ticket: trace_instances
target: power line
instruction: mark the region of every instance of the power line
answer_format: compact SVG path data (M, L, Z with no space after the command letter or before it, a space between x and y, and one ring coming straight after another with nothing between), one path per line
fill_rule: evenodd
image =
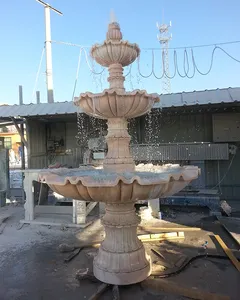
M216 43L209 44L205 44L189 46L170 47L168 48L169 50L186 49L197 48L208 47L212 47L224 45L240 43L240 40L236 40L238 41L231 41ZM82 48L91 48L91 46L85 46L78 44L68 42L52 40L52 43L60 44L64 44L66 45L78 47ZM147 47L146 48L142 48L142 50L156 50L160 51L162 50L161 48Z
M224 45L240 43L240 40L236 41L232 41L224 42L209 44L196 45L190 46L171 47L167 48L170 50L185 49L197 48L210 47L212 47ZM142 50L162 50L159 48L142 48Z
M240 43L240 41L232 41L230 42L226 42L217 44L213 44L183 47L169 48L174 50L173 57L173 64L174 70L171 76L166 68L164 53L162 53L162 72L161 76L157 76L155 70L155 60L154 51L163 49L159 48L147 48L147 50L151 50L152 54L152 69L149 74L145 75L141 72L140 67L140 57L138 57L137 62L137 67L138 73L141 77L145 78L149 78L153 75L156 79L160 80L165 77L171 79L178 75L182 78L186 78L186 77L190 79L194 77L197 72L201 75L208 75L211 71L213 67L215 54L216 50L219 50L229 57L231 59L239 63L240 63L240 60L234 57L221 47L218 45L223 45ZM197 65L194 53L194 48L207 47L211 47L209 46L214 46L211 54L210 65L206 72L201 71ZM80 48L80 57L83 51L87 65L89 69L93 74L98 75L102 74L106 68L102 68L102 70L97 73L94 69L94 65L91 66L86 48L90 48L90 46L84 46L67 42L59 41L52 41L52 42ZM183 70L184 71L180 72L177 49L184 49L183 66ZM132 69L132 65L131 65L128 72L125 76L126 77L131 74ZM190 63L192 66L192 70L190 75ZM190 58L187 49L191 49L190 52Z
M85 46L78 44L68 42L60 41L53 40L50 42L58 44L62 44L70 46L72 46L80 48L91 48L91 46Z
M43 58L45 51L45 45L42 50L42 51L39 64L37 72L35 81L33 90L32 95L32 99L34 99L35 94L38 81L41 68Z

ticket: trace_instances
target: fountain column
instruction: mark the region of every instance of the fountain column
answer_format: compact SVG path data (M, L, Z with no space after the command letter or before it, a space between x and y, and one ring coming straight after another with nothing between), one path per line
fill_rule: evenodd
M125 203L123 204L106 204L106 213L102 219L102 224L104 225L106 236L94 261L94 273L95 277L104 282L119 285L124 285L133 284L142 281L151 274L151 267L149 262L149 258L145 251L144 246L137 236L137 227L140 221L140 217L137 216L135 212L134 203Z
M98 253L94 260L93 268L95 277L104 282L117 285L125 285L137 283L147 278L151 273L150 257L146 253L143 245L137 236L137 227L140 222L140 218L136 214L133 199L129 199L128 203L116 203L106 204L106 213L102 219L102 223L104 227L106 235L104 242L101 245ZM124 110L124 101L120 100L116 105L114 114L119 117L112 117L107 119L108 129L108 133L106 139L108 147L108 151L103 163L104 170L115 172L133 172L135 168L134 160L131 154L129 145L131 137L128 133L128 124L127 120L122 113ZM110 54L114 56L113 61L108 67L109 74L108 81L110 85L109 92L121 95L125 94L123 70L123 64L117 62L122 58L118 51L121 51L121 46L118 42L123 38L118 24L112 22L107 33L107 40L110 40L113 48ZM127 66L132 57L127 57L126 62ZM108 101L112 101L109 96Z
M104 160L103 165L105 170L118 172L133 171L135 168L134 161L130 152L129 145L131 137L128 132L127 124L128 126L127 120L122 118L112 118L108 120L108 133L106 139L108 147L108 152Z

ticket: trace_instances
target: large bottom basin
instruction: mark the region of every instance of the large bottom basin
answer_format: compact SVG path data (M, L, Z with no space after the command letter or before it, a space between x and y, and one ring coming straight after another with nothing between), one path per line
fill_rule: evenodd
M198 167L192 166L167 165L161 166L154 166L150 164L144 165L142 164L137 166L135 172L126 172L118 173L106 171L100 168L86 167L72 169L60 168L62 169L42 170L39 176L39 181L47 183L53 191L64 196L79 200L110 203L120 203L135 202L141 200L148 200L157 198L170 196L180 191L192 181L198 177L199 171Z

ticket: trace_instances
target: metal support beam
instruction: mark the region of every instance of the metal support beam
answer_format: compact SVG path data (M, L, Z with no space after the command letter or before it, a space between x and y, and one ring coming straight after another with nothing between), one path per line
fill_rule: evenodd
M54 101L53 85L52 68L52 55L51 36L50 17L50 8L49 6L45 6L45 34L46 38L45 36L46 62L46 75L47 91L47 95L48 103L53 103Z
M21 149L22 147L21 156L21 165L22 165L21 167L23 171L25 168L25 146L23 141L21 138ZM24 135L24 124L20 124L20 129L22 133L23 137Z
M57 13L57 14L62 15L62 13L48 4L41 0L35 0L44 6L45 14L45 47L46 53L45 51L46 57L46 75L47 91L47 95L48 103L53 103L54 101L53 85L52 70L52 54L51 35L51 31L50 14L50 10L52 10Z
M25 138L24 136L24 132L23 134L17 123L15 119L13 118L11 118L13 123L21 138L21 140L28 149L28 143Z

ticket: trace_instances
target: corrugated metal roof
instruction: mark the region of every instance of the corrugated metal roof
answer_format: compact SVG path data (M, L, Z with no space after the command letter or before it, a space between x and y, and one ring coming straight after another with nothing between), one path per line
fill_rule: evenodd
M41 116L50 115L57 115L72 114L76 113L78 108L74 105L72 101L70 102L60 102L50 103L30 104L18 105L0 106L0 118L15 117Z
M160 102L155 105L154 108L165 108L186 106L211 104L226 103L240 102L240 88L227 88L225 89L220 89L200 91L187 92L167 94L160 95ZM17 117L39 116L50 115L57 115L72 114L77 112L78 108L74 106L72 101L70 102L62 102L48 103L32 104L18 105L0 106L0 118Z
M226 88L224 89L207 90L201 91L185 92L160 95L160 101L155 107L161 108L176 107L198 105L216 104L223 103L227 103L240 102L240 88Z

